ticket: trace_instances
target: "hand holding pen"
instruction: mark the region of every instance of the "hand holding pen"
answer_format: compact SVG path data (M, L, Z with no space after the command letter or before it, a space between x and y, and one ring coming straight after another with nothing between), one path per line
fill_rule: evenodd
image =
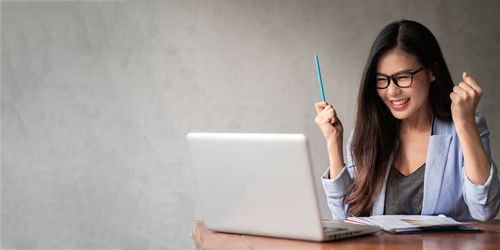
M315 107L317 112L317 116L314 120L317 125L321 130L328 143L334 143L339 141L342 146L343 132L343 127L341 122L338 118L335 110L332 105L328 104L325 99L325 96L323 88L322 79L317 55L315 55L316 69L317 69L318 79L319 84L322 98L322 102L315 103Z
M335 110L332 105L330 105L326 102L324 93L318 59L317 55L315 55L316 66L321 93L323 101L315 103L315 107L317 112L317 115L314 120L316 124L322 132L327 142L327 146L330 165L329 178L334 179L341 172L344 167L343 156L343 127L341 122L338 118Z

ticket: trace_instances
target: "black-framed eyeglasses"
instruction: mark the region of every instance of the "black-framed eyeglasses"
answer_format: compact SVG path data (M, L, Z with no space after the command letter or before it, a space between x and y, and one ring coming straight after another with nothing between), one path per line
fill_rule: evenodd
M414 75L426 68L423 66L418 69L412 72L410 71L405 71L399 72L389 76L385 74L379 73L376 74L376 88L379 89L384 89L388 87L391 79L393 80L394 84L400 88L408 88L412 85Z

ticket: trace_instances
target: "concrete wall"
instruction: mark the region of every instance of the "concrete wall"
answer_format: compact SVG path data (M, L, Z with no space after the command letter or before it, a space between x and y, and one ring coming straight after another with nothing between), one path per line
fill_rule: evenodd
M323 137L312 121L315 114L313 103L320 99L313 59L314 52L320 56L327 100L336 107L348 134L351 130L359 80L373 39L383 26L392 21L404 18L420 21L432 30L440 43L456 83L464 70L475 76L485 92L478 110L486 117L491 133L491 146L494 159L500 162L500 89L497 78L500 55L500 23L497 16L500 6L499 1L482 1L478 3L467 1L276 1L191 0L187 1L1 1L1 54L2 244L4 248L145 249L193 249L190 234L194 220L200 217L185 137L187 131L282 132L302 132L309 137L317 178L326 169L328 162ZM322 213L328 219L329 213L318 181L319 196L323 204Z

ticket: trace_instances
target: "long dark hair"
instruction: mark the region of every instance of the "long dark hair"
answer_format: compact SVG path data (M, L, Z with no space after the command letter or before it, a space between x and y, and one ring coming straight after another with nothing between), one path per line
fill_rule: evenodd
M429 100L434 117L444 121L451 122L451 101L449 96L453 88L453 82L437 41L431 32L423 25L414 21L402 20L390 24L383 28L373 43L362 78L358 95L357 114L351 145L351 152L353 163L356 167L353 184L350 188L350 193L346 200L349 207L349 214L353 216L368 216L375 200L383 185L387 165L391 159L391 155L395 152L399 133L400 121L392 115L389 109L378 95L375 87L376 71L379 58L390 49L397 48L415 56L424 67L431 70L435 78L430 87Z

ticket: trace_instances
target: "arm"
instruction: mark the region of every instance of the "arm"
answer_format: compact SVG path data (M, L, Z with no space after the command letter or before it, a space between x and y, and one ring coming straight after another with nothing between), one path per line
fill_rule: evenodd
M327 147L330 165L329 166L330 174L330 178L332 179L338 176L341 171L342 171L344 167L343 154L343 148L342 150L343 142L337 143L333 141L328 141L327 139ZM343 140L342 138L341 141Z
M343 219L347 218L348 214L348 206L345 202L346 195L349 188L353 182L354 167L352 161L350 153L350 143L352 138L353 132L352 132L348 139L347 146L347 159L346 166L343 167L340 172L335 178L331 178L330 173L330 168L327 169L324 174L321 178L324 190L327 198L327 202L331 212L333 219Z
M321 130L326 140L329 159L330 165L330 178L333 179L341 172L344 167L343 150L343 128L342 124L338 118L335 110L332 106L325 102L319 102L315 104L317 115L314 120L317 125Z
M491 158L489 148L488 131L485 120L479 117L476 125L475 115L474 114L482 94L482 90L474 79L464 72L463 77L464 81L454 87L453 91L450 95L452 102L451 109L453 119L462 150L465 168L463 189L464 199L467 204L472 217L477 220L486 221L492 218L497 214L500 203L500 183L497 176L497 170Z
M485 182L481 185L473 183L467 174L467 164L464 159L462 172L463 180L463 195L469 211L473 218L480 221L486 221L492 219L497 214L500 203L500 182L497 176L497 169L491 157L489 145L489 134L486 122L483 117L476 117L478 132L482 143L480 148L478 150L484 151L490 163L488 167L488 173ZM463 149L461 154L464 154Z
M475 120L474 120L456 124L456 128L460 143L463 153L464 160L465 170L466 175L473 184L481 185L485 184L490 174L491 163L486 153L481 140Z
M319 102L315 104L317 113L316 117L314 120L315 122L321 130L326 140L329 160L329 167L325 172L321 179L327 199L327 202L332 214L332 219L345 219L347 216L347 206L345 203L345 198L346 192L352 183L352 178L347 167L344 166L343 151L343 128L341 122L337 117L334 108L325 102ZM350 158L348 154L348 165L350 165Z
M463 82L454 87L453 91L450 95L452 102L451 108L453 120L455 124L456 129L463 152L466 171L466 175L470 180L474 184L484 185L489 176L490 170L490 161L484 149L478 130L475 119L475 111L482 95L482 90L474 79L463 72Z

